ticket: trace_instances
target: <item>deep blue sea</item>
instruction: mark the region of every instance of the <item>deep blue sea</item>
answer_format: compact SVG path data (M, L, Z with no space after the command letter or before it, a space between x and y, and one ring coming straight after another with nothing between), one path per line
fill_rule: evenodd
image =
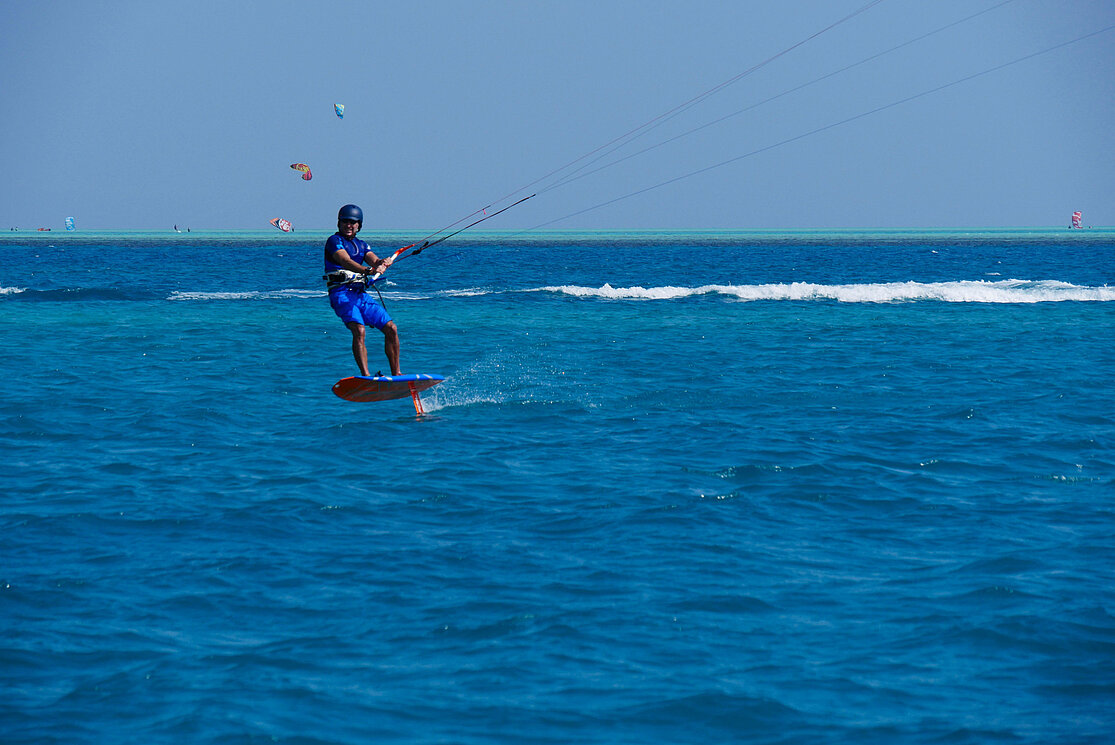
M577 743L1111 743L1115 728L1115 230L1051 230L464 234L392 267L381 293L400 330L403 372L443 373L449 380L424 395L428 417L417 417L409 400L353 405L331 394L334 381L356 373L348 332L330 310L322 281L322 233L9 233L0 239L0 743L239 743ZM418 236L362 234L381 254ZM369 345L371 370L388 369L374 330Z

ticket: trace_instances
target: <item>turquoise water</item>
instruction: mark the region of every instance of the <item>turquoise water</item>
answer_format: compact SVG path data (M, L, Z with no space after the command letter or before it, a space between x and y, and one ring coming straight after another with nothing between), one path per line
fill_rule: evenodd
M828 743L1106 742L1115 727L1115 407L1109 385L1115 362L1115 230L470 234L395 265L381 293L401 332L403 372L443 373L449 380L423 396L429 417L417 418L409 401L351 405L329 392L336 379L355 373L347 331L332 314L320 282L323 233L97 233L0 235L0 528L0 740L6 743L271 742L306 743L685 742ZM394 248L414 235L363 235L377 248ZM373 342L372 370L386 364Z

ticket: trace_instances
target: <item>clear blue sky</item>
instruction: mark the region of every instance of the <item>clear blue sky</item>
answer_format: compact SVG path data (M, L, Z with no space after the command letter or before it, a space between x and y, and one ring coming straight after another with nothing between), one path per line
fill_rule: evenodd
M353 201L365 209L365 228L435 230L593 150L794 45L867 4L869 0L623 0L348 2L289 0L258 2L45 1L0 3L0 142L7 174L0 189L0 228L60 227L69 214L85 229L266 228L271 217L287 217L299 230L332 228L338 206ZM555 229L709 229L823 227L955 227L1064 225L1075 208L1093 225L1115 225L1115 32L1109 32L985 76L549 226ZM1112 0L1016 0L965 23L536 198L485 224L492 229L525 229L800 135L1114 24ZM760 68L650 132L621 154L663 141L987 8L1000 0L887 0ZM315 179L306 183L288 166L297 160L311 164ZM347 106L343 121L332 114L335 101Z

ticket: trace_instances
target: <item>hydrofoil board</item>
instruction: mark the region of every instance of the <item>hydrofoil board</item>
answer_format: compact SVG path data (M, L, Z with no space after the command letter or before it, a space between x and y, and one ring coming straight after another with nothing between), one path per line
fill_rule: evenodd
M338 396L351 402L372 402L412 397L417 414L425 414L418 394L444 381L444 376L429 374L404 374L393 376L357 376L345 378L333 385L332 390Z

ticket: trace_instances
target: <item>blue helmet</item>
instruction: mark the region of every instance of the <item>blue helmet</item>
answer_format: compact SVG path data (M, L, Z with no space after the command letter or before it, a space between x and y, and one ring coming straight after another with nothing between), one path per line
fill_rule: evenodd
M361 208L353 204L346 204L338 211L338 221L346 219L356 221L362 225L363 219L363 214Z

